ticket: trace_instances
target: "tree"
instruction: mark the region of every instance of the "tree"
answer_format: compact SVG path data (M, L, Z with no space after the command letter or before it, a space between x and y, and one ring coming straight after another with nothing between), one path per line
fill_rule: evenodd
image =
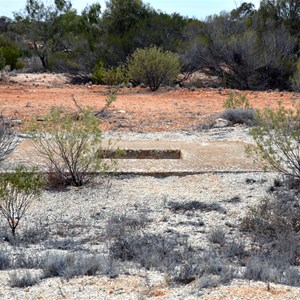
M106 8L103 14L101 22L104 34L101 40L105 50L102 50L103 56L101 60L105 62L105 66L114 66L125 63L127 56L131 54L138 47L142 45L139 42L140 30L145 28L145 24L148 23L150 12L150 8L145 5L141 0L111 0L106 2Z
M12 22L13 21L9 18L4 16L1 16L0 19L0 32L7 32L9 28L9 26Z
M85 184L95 177L97 172L104 173L112 169L114 161L105 161L101 155L104 151L101 146L102 136L99 121L90 109L81 109L80 114L66 113L59 108L53 107L50 112L46 117L44 123L37 122L33 122L32 127L33 138L34 144L38 152L48 163L49 170L54 172L66 184L77 186L81 186Z
M254 4L252 3L243 2L238 8L234 9L230 12L231 18L234 20L243 20L246 18L252 18L256 12Z
M34 199L38 198L41 193L41 189L44 183L41 173L35 168L27 168L23 166L19 166L13 172L9 173L2 174L0 177L0 213L4 216L8 223L11 230L13 236L15 236L15 231L18 226L20 221L24 215L27 211Z
M256 145L247 147L247 152L266 169L273 169L285 175L300 179L300 110L300 106L295 104L292 108L286 108L280 103L276 110L268 108L257 113L257 118L260 125L252 129L251 133Z
M65 29L62 25L61 20L62 16L67 16L71 14L75 17L76 15L76 11L72 9L71 1L65 0L55 0L53 4L46 5L40 0L27 0L27 2L24 13L15 13L15 17L16 21L22 29L24 34L32 45L33 51L40 59L44 68L49 69L48 61L49 55L52 53L65 50L68 46L64 44L62 37L65 33Z
M217 76L222 80L224 85L232 88L261 90L271 88L290 89L289 77L295 72L295 57L294 52L297 45L297 39L290 34L285 26L283 25L276 28L264 29L264 32L260 32L243 22L236 20L231 20L229 15L225 15L213 17L209 19L201 35L197 37L183 56L187 70L202 69L209 73ZM282 36L286 38L282 44Z
M161 84L165 83L169 83L176 78L176 76L180 73L180 69L179 56L166 50L165 52L160 48L154 47L143 49L137 49L128 60L128 65L129 75L132 80L138 83L144 83L148 85L152 91L157 90Z

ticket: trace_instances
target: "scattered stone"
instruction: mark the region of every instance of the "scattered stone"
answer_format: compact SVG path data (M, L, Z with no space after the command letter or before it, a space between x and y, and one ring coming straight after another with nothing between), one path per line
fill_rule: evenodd
M212 127L215 128L224 128L229 126L230 124L231 123L227 120L222 118L219 118L215 120Z

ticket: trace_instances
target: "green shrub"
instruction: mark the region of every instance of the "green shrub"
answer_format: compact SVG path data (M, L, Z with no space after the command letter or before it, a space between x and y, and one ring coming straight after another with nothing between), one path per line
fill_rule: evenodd
M300 61L299 59L296 65L296 70L293 75L292 75L290 79L292 87L293 90L297 92L299 92L300 90Z
M5 66L6 61L4 55L3 56L3 52L0 47L0 70L2 70Z
M16 62L15 69L18 70L19 70L23 69L26 65L26 64L23 60L19 60Z
M165 52L161 49L154 46L149 48L141 49L137 49L128 60L128 64L129 76L134 82L147 84L150 88L153 91L157 90L161 84L167 84L174 80L180 72L180 67L179 58L177 54L172 53L168 51Z
M3 56L4 56L6 65L9 65L11 70L14 70L16 67L17 62L19 57L21 56L21 52L17 49L6 46L2 46L0 49L2 50Z
M38 172L36 168L28 168L21 166L16 168L14 172L8 173L3 174L0 178L0 213L4 216L7 221L12 232L12 235L15 236L15 231L18 226L21 219L27 211L33 200L39 196L41 192L41 188L44 183L41 173Z
M128 76L126 68L123 66L105 68L103 62L99 62L94 68L92 73L93 79L96 83L101 84L109 85L111 86L115 85L119 85L123 83L128 83Z
M225 101L224 100L223 106L226 110L221 114L221 117L229 121L234 124L245 124L249 126L252 126L257 125L257 122L255 110L252 108L246 96L241 94L230 93Z
M48 163L49 168L65 181L65 184L80 186L88 182L97 175L97 172L104 173L113 167L115 161L104 161L99 153L104 151L101 146L102 138L102 133L100 127L100 121L92 112L89 108L82 109L79 114L66 113L57 107L53 107L50 112L46 117L44 123L35 121L31 126L31 130L33 134L34 145L41 156L45 158Z
M228 96L228 98L224 101L223 106L226 109L233 109L240 108L244 109L251 108L249 101L246 96L247 95L241 95L243 94L238 95L234 93L230 93Z
M272 169L295 178L300 178L300 154L299 150L300 140L300 105L295 105L291 108L286 108L281 104L279 104L278 108L274 110L270 108L265 109L256 113L257 119L260 125L252 129L251 133L256 145L246 147L246 150L249 155L253 157L255 161L260 163L260 164L265 170Z

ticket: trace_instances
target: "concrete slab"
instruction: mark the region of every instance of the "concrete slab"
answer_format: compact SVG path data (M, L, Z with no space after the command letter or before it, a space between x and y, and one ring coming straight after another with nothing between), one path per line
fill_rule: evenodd
M140 150L144 149L149 150L181 150L181 159L118 159L118 169L117 173L122 174L156 175L163 176L193 174L198 174L210 172L251 172L260 171L258 167L253 163L251 159L246 157L245 150L246 143L234 141L210 142L174 140L175 141L142 140L126 141L122 140L114 143L113 147L125 149ZM13 154L8 159L6 163L13 162L13 164L22 163L27 165L32 164L44 165L44 163L39 157L30 140L24 140ZM109 142L104 141L104 145Z
M246 157L245 152L246 143L242 142L210 142L188 141L143 141L119 141L117 144L118 147L126 149L172 149L181 151L181 159L162 159L158 160L152 159L120 159L118 163L119 172L123 173L144 174L162 175L193 174L211 172L238 172L259 171L258 167L253 164L252 160Z

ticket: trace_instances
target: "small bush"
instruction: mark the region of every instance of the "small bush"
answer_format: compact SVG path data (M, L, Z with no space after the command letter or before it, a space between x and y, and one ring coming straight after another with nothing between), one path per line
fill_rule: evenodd
M180 66L179 59L178 55L167 51L165 52L161 49L154 46L149 48L141 49L137 49L128 60L128 64L129 76L134 82L139 83L143 83L149 86L152 91L156 90L163 84L167 84L174 80L180 72Z
M78 114L66 113L58 108L53 107L50 112L46 117L44 123L35 121L31 126L31 130L35 147L40 155L45 158L48 163L49 170L55 172L59 181L63 178L66 184L77 186L81 186L89 182L97 175L104 175L107 171L112 170L115 166L115 160L105 160L98 154L103 150L101 145L102 139L102 134L99 120L92 112L90 108L82 109Z
M221 118L225 119L229 121L234 124L244 124L249 126L253 126L258 125L258 123L256 119L256 114L254 109L250 108L229 108L231 109L227 109L221 114Z
M17 62L19 57L21 56L21 51L20 53L19 49L10 47L11 46L0 46L0 48L2 51L3 55L5 59L5 64L10 66L10 69L13 70L15 69L16 65Z
M21 238L21 242L27 244L38 244L48 239L49 237L49 231L45 223L44 225L42 220L38 220L40 221L34 221L34 223L26 227L22 232Z
M114 103L117 99L117 94L116 96L117 90L118 89L113 88L111 90L110 88L109 94L106 96L105 103L104 107L99 111L96 112L95 115L96 116L99 118L103 118L110 117L111 115L109 111L109 109Z
M247 255L247 252L245 248L245 244L241 241L238 240L238 241L233 240L233 241L226 243L226 244L223 250L225 257L233 259L234 258L236 258L241 259Z
M114 261L99 255L86 255L79 253L52 253L47 255L42 263L42 268L44 273L44 277L57 277L71 278L77 276L93 276L99 273L112 275L116 270L112 262Z
M10 268L11 264L11 260L9 256L9 255L6 254L3 249L1 249L0 256L0 270L5 270L9 268Z
M11 230L13 236L15 236L15 231L18 226L20 221L27 211L34 199L38 198L41 193L41 189L44 184L44 181L40 172L35 168L29 168L22 166L18 166L14 171L14 172L2 174L0 177L0 213L4 216L8 223Z
M267 282L272 282L282 284L287 284L297 286L299 286L300 282L300 278L299 271L295 273L295 269L291 267L284 256L277 256L272 253L268 254L265 254L257 254L250 257L246 264L246 268L245 272L244 277L251 280L259 280Z
M23 69L26 65L26 64L23 60L19 60L16 62L15 69L18 70L19 70Z
M223 106L226 109L235 109L239 108L243 109L247 109L251 108L249 101L245 95L238 95L234 93L230 93L227 99L224 101Z
M123 66L105 68L103 62L99 62L94 68L92 73L93 79L96 83L101 84L109 85L111 86L123 84L127 84L129 79L128 78L127 69Z
M24 273L23 273L19 271L13 271L9 276L9 283L11 287L26 288L24 287L32 286L36 284L40 281L40 278L36 276L33 276L28 270Z
M165 236L147 233L134 234L126 235L114 241L110 247L110 252L113 257L118 259L137 262L147 269L154 268L163 271L168 270L170 266L180 264L184 261L184 257L188 254L187 252L191 251L187 243L175 235L169 236Z
M241 222L241 229L245 231L249 231L253 233L256 237L262 237L273 238L280 234L292 232L298 232L300 229L300 209L299 205L294 205L296 200L286 198L276 197L270 198L264 198L260 201L258 205L250 207L246 215Z
M198 201L182 202L170 201L167 206L171 211L175 212L184 211L182 212L188 211L192 211L199 210L205 212L216 211L222 213L226 211L222 206L217 203L207 203Z
M255 110L251 108L250 104L246 96L244 95L237 95L234 93L230 93L227 99L224 101L223 106L226 110L221 114L221 117L229 121L234 124L245 124L249 126L252 126L257 125Z
M119 215L115 215L108 219L107 223L106 224L106 234L108 237L112 237L114 238L123 236L130 233L135 232L144 228L148 222L148 219L143 215L135 216L131 217L126 215L127 214L123 214Z
M12 129L12 127L8 119L0 113L0 161L1 161L11 153L14 151L18 144L18 139L15 133Z
M292 108L286 108L281 104L279 104L278 108L274 110L269 108L257 112L256 116L260 125L251 129L251 133L256 145L248 146L246 150L249 155L253 157L254 161L258 163L266 170L270 169L275 170L285 175L300 179L300 154L299 150L300 140L300 106L295 104Z
M39 269L41 265L41 258L39 255L33 256L30 252L30 254L20 252L16 257L13 263L13 268L16 269Z
M219 227L215 227L217 228L212 229L208 235L208 238L210 242L221 245L222 247L226 242L226 235L223 229L224 228Z

